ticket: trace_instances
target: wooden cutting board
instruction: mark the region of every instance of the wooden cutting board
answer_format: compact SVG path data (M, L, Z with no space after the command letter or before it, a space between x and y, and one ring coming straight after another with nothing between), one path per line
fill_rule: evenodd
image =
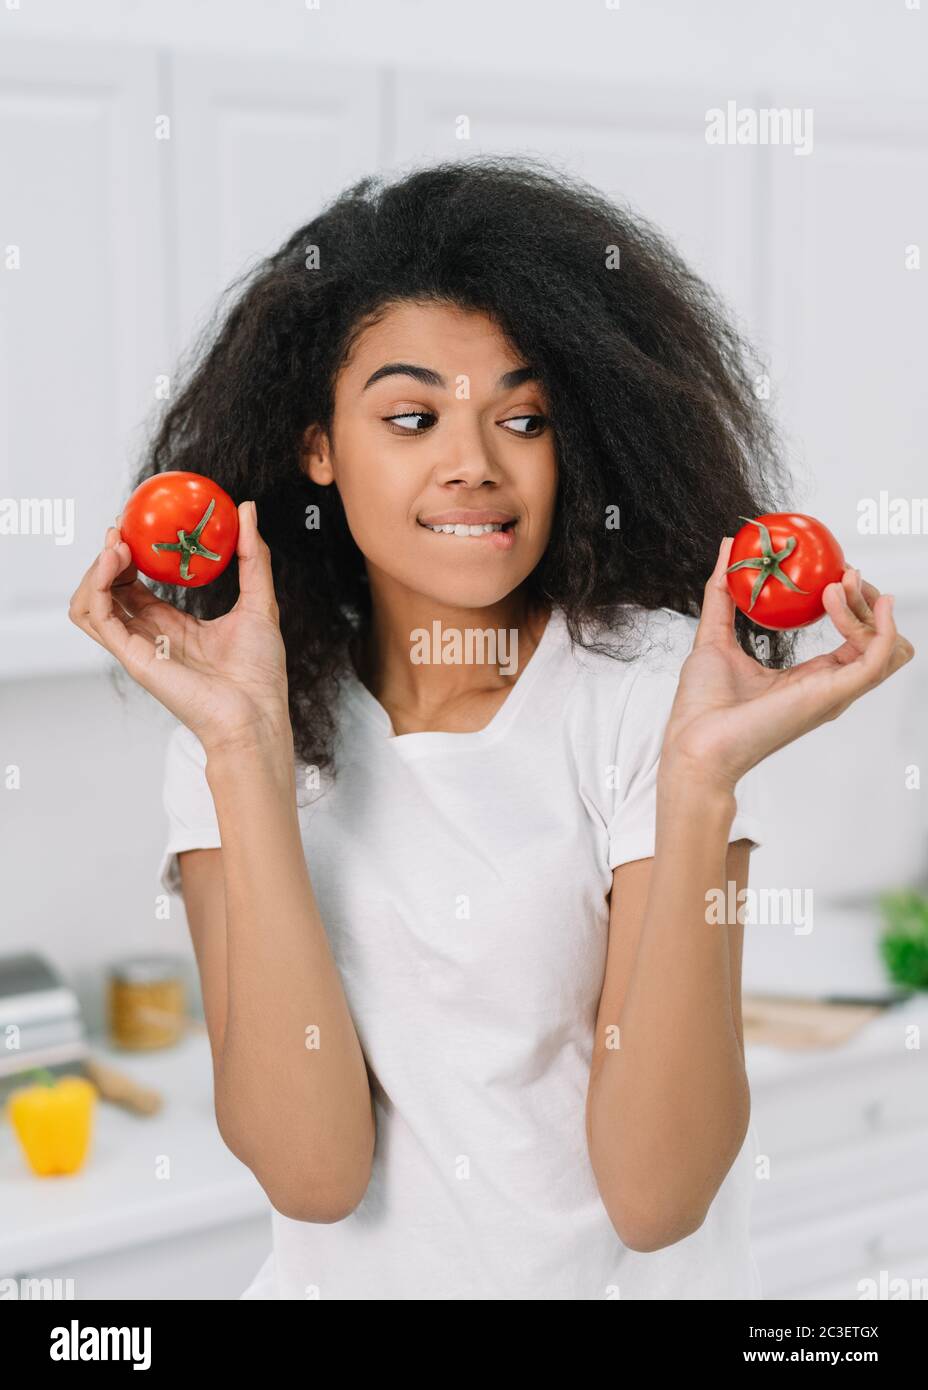
M796 999L745 993L742 1003L744 1042L791 1048L816 1048L836 1046L846 1041L885 1010L882 1004L869 1005Z

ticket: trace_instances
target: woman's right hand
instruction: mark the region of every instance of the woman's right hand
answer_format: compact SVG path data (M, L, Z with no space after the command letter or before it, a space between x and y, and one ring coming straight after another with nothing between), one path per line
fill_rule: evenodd
M292 749L292 731L289 718L285 649L279 626L279 612L274 590L269 547L259 534L254 503L244 502L238 505L239 531L237 546L240 594L232 610L213 620L200 620L159 599L139 578L128 547L116 527L108 528L105 547L85 574L70 603L69 619L118 659L134 680L155 697L197 736L207 752L285 746Z

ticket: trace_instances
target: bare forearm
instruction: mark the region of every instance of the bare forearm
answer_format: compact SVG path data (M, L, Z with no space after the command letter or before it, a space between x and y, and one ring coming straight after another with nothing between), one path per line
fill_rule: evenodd
M360 1196L366 1184L374 1141L374 1124L367 1070L339 974L318 909L304 853L296 809L293 763L288 749L210 754L206 767L221 832L226 901L227 963L227 1011L216 1073L216 1106L224 1137L269 1189L294 1194L306 1189L306 1219L323 1219L327 1200L336 1208L345 1193ZM290 1207L300 1206L299 1196L287 1198Z
M728 927L707 921L707 893L725 887L728 838L736 806L733 794L701 786L662 767L658 796L655 855L638 949L618 1024L618 1047L605 1050L591 1079L587 1119L591 1160L607 1207L619 1209L630 1226L653 1228L655 1207L667 1216L666 1244L699 1225L744 1139L750 1112L749 1089L732 1011Z

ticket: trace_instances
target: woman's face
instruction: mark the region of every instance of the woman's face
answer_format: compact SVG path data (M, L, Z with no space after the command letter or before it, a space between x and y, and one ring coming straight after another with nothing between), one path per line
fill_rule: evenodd
M315 428L307 431L303 466L316 483L337 485L352 535L364 556L374 592L397 586L442 605L475 608L492 605L513 591L538 564L551 532L556 486L555 442L543 388L487 315L446 305L400 302L361 335L337 382L331 439ZM442 525L469 526L467 534L430 529ZM491 524L498 529L472 534L470 528Z

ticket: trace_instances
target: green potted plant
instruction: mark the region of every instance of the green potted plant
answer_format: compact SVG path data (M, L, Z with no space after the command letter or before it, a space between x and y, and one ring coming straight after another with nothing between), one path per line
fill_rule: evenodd
M913 889L905 889L881 894L879 903L887 924L879 940L880 954L891 979L901 986L916 990L928 990L928 897Z

